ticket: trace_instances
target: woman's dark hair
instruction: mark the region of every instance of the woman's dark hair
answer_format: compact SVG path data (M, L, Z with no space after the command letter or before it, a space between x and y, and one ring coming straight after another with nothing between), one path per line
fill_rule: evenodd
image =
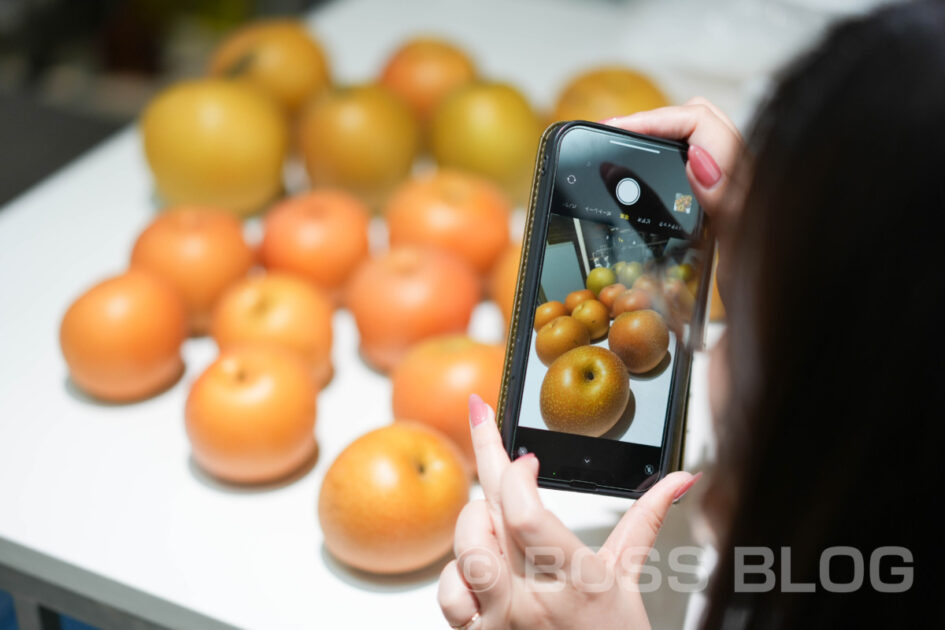
M790 67L758 115L749 142L754 170L731 248L727 361L731 380L727 408L721 419L716 485L733 497L733 511L722 537L705 620L705 628L945 628L942 495L945 478L945 343L945 2L924 1L893 6L834 27L820 46ZM748 593L738 584L758 578L738 569L766 562L749 547L766 547L774 554L772 590ZM862 556L862 585L852 593L836 593L834 584L855 581L854 553ZM781 571L790 569L791 583L814 583L814 593L792 593ZM889 552L871 577L871 564L886 547L903 547L909 553ZM911 587L901 593L883 593L884 585L911 581ZM831 570L826 583L820 567L826 560ZM789 567L782 563L782 547L790 551ZM735 549L750 553L741 562Z

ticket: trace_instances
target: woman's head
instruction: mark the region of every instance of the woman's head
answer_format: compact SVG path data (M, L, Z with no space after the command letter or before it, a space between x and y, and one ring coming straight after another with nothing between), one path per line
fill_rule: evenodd
M927 1L893 7L835 27L821 46L790 68L758 116L750 140L754 169L729 259L728 398L719 423L719 463L712 495L727 497L732 507L707 621L716 628L737 609L746 610L747 627L786 627L846 625L863 615L903 614L902 602L914 602L929 585L922 581L925 545L934 531L930 509L944 466L937 460L945 410L945 381L941 308L945 301L945 3ZM766 546L773 550L779 574L781 547L789 547L794 582L815 582L816 594L786 595L780 574L771 593L735 593L735 546ZM869 560L876 546L910 547L915 559L915 583L907 596L893 599L870 586ZM855 547L865 560L865 583L856 593L825 599L820 564L823 550L837 546ZM836 560L832 579L842 582L853 561ZM882 565L880 578L896 581Z

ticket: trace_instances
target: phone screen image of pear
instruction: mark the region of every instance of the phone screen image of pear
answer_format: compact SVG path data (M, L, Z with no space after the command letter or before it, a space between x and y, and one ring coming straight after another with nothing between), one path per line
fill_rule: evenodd
M699 285L706 262L699 241L701 226L700 213L686 177L683 149L576 127L566 132L560 142L540 272L534 322L528 352L517 426L601 438L658 448L664 443L677 354L687 340L697 297L704 294Z

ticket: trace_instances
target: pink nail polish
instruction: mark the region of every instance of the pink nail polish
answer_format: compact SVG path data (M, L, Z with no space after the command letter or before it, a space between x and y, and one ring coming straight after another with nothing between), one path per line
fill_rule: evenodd
M684 485L677 489L676 493L674 495L673 500L676 501L680 500L695 484L702 476L704 474L702 472L698 472L688 481Z
M719 167L711 155L699 146L691 145L688 151L688 157L693 173L700 184L706 188L711 188L718 182L721 177L722 173Z
M469 410L469 419L470 423L473 428L479 425L487 418L488 412L486 405L480 396L474 393L470 395L468 404Z

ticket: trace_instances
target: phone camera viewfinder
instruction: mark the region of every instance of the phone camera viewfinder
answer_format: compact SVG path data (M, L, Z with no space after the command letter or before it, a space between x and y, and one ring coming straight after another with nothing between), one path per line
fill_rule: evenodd
M655 469L654 465L650 464L646 464L644 467L644 473L647 475L651 475L655 473Z

